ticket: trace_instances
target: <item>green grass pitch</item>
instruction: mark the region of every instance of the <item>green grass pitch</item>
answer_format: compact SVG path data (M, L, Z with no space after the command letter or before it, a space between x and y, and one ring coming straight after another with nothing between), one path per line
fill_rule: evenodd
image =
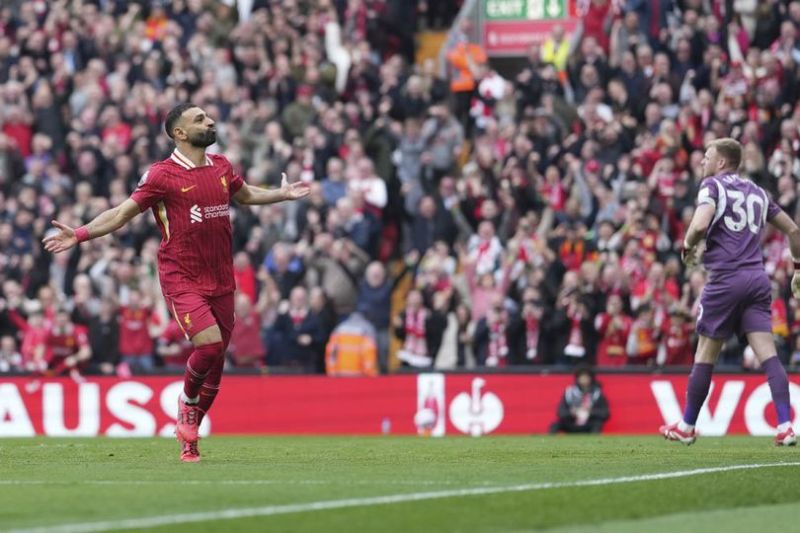
M169 439L0 439L0 531L37 530L43 533L116 530L124 528L152 531L276 531L417 532L421 531L512 532L549 528L559 531L752 531L761 528L793 530L800 515L800 450L773 447L770 439L745 437L703 438L689 448L656 437L501 437L432 439L388 437L212 437L201 442L202 463L180 464L176 442ZM677 473L679 477L653 478L652 474ZM743 465L766 465L754 468L722 469ZM473 493L457 493L463 489L476 489Z

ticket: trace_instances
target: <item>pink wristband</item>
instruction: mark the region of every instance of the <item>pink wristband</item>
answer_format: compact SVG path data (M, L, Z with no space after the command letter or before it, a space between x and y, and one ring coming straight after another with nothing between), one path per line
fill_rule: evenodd
M90 239L89 232L86 226L81 226L75 230L75 234L78 242L79 243L86 241Z

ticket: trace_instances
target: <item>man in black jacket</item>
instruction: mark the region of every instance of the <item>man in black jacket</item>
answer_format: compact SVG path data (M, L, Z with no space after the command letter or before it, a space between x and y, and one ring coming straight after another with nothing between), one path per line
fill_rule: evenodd
M571 433L600 433L604 424L609 417L609 407L600 385L595 379L593 372L587 367L579 367L575 373L575 384L568 386L559 404L557 413L558 419L550 426L550 433L554 434L560 431Z
M120 357L118 348L119 344L119 326L115 305L111 301L105 300L100 303L99 313L89 324L89 337L92 353L90 364L91 371L98 374L111 375L115 373Z

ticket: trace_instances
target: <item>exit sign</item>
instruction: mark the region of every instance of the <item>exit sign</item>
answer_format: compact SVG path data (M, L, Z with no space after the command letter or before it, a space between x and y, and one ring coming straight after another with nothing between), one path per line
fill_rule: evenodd
M567 16L567 0L485 0L484 5L485 8L484 12L487 20L538 20L559 19Z
M481 20L482 42L489 56L518 56L526 54L532 44L540 44L548 38L554 26L559 25L568 33L574 31L578 21L576 10L576 0L482 0Z

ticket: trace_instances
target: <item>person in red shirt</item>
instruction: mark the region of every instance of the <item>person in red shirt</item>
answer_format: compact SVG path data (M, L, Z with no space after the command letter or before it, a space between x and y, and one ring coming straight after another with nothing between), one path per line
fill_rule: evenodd
M141 212L151 208L162 236L158 254L158 269L161 288L169 309L195 347L186 367L183 392L179 400L176 435L182 447L181 460L195 463L201 459L197 447L199 424L216 397L220 385L225 353L234 325L233 294L235 289L232 254L232 229L229 211L230 200L246 205L258 205L301 199L310 193L309 185L299 182L290 184L284 173L280 189L268 190L245 184L226 157L216 154L207 154L205 150L216 142L216 122L198 106L184 102L170 110L165 119L165 131L177 147L167 159L153 164L142 177L134 193L119 205L103 212L85 226L74 228L53 220L57 231L48 234L43 241L46 250L53 253L63 252L82 242L108 234L120 228Z
M41 310L37 310L30 313L27 320L20 315L16 309L9 309L8 316L17 329L23 333L22 342L20 348L20 352L24 369L33 373L44 373L47 369L47 364L49 357L45 343L49 332L49 326L45 324L45 321Z
M691 336L694 328L691 322L691 317L686 310L679 308L673 308L668 316L662 324L662 342L659 351L659 361L661 365L668 366L683 365L688 366L692 365L694 360L692 346L692 340Z
M249 297L251 303L255 304L257 300L257 290L256 275L247 252L241 251L234 256L233 264L234 268L234 275L237 291L244 294Z
M632 318L623 313L622 299L619 295L613 294L608 297L606 312L598 314L595 320L595 328L600 336L600 343L598 347L596 365L601 366L623 366L627 364L626 347L632 324Z
M667 277L663 263L655 262L650 267L645 278L637 281L634 285L631 295L631 305L634 310L638 310L639 306L646 302L650 303L657 312L680 298L680 288L676 280L672 277Z
M636 313L636 319L632 324L627 344L628 363L632 365L651 365L655 362L658 350L660 331L655 322L655 313L652 307L649 303L644 303L638 309Z
M594 38L598 44L602 47L606 55L610 52L610 30L611 24L616 15L618 10L614 3L610 0L591 0L585 3L585 11L582 16L583 34L583 39Z
M186 368L186 364L194 350L194 346L190 340L186 338L179 324L175 321L171 321L159 337L157 341L157 353L162 359L166 368L171 369L181 369Z
M262 315L268 300L261 298L255 308L251 302L249 295L242 293L236 293L235 308L237 319L232 335L230 347L232 361L236 367L261 368L264 364L266 350L261 335Z
M47 358L48 366L48 373L59 375L67 373L77 381L83 381L78 370L82 365L91 358L91 352L88 335L86 328L75 324L71 321L69 312L65 309L59 309L56 313L54 322L38 351L36 359Z
M34 133L34 130L31 124L31 117L27 115L21 106L12 105L7 107L2 127L0 127L0 132L5 133L16 147L23 158L27 158L31 153L31 145Z
M139 290L134 289L130 291L128 304L119 308L119 352L122 357L122 361L130 366L134 370L146 372L150 372L154 369L153 346L154 328L160 324L160 319L153 309L145 304L142 300L142 296Z

